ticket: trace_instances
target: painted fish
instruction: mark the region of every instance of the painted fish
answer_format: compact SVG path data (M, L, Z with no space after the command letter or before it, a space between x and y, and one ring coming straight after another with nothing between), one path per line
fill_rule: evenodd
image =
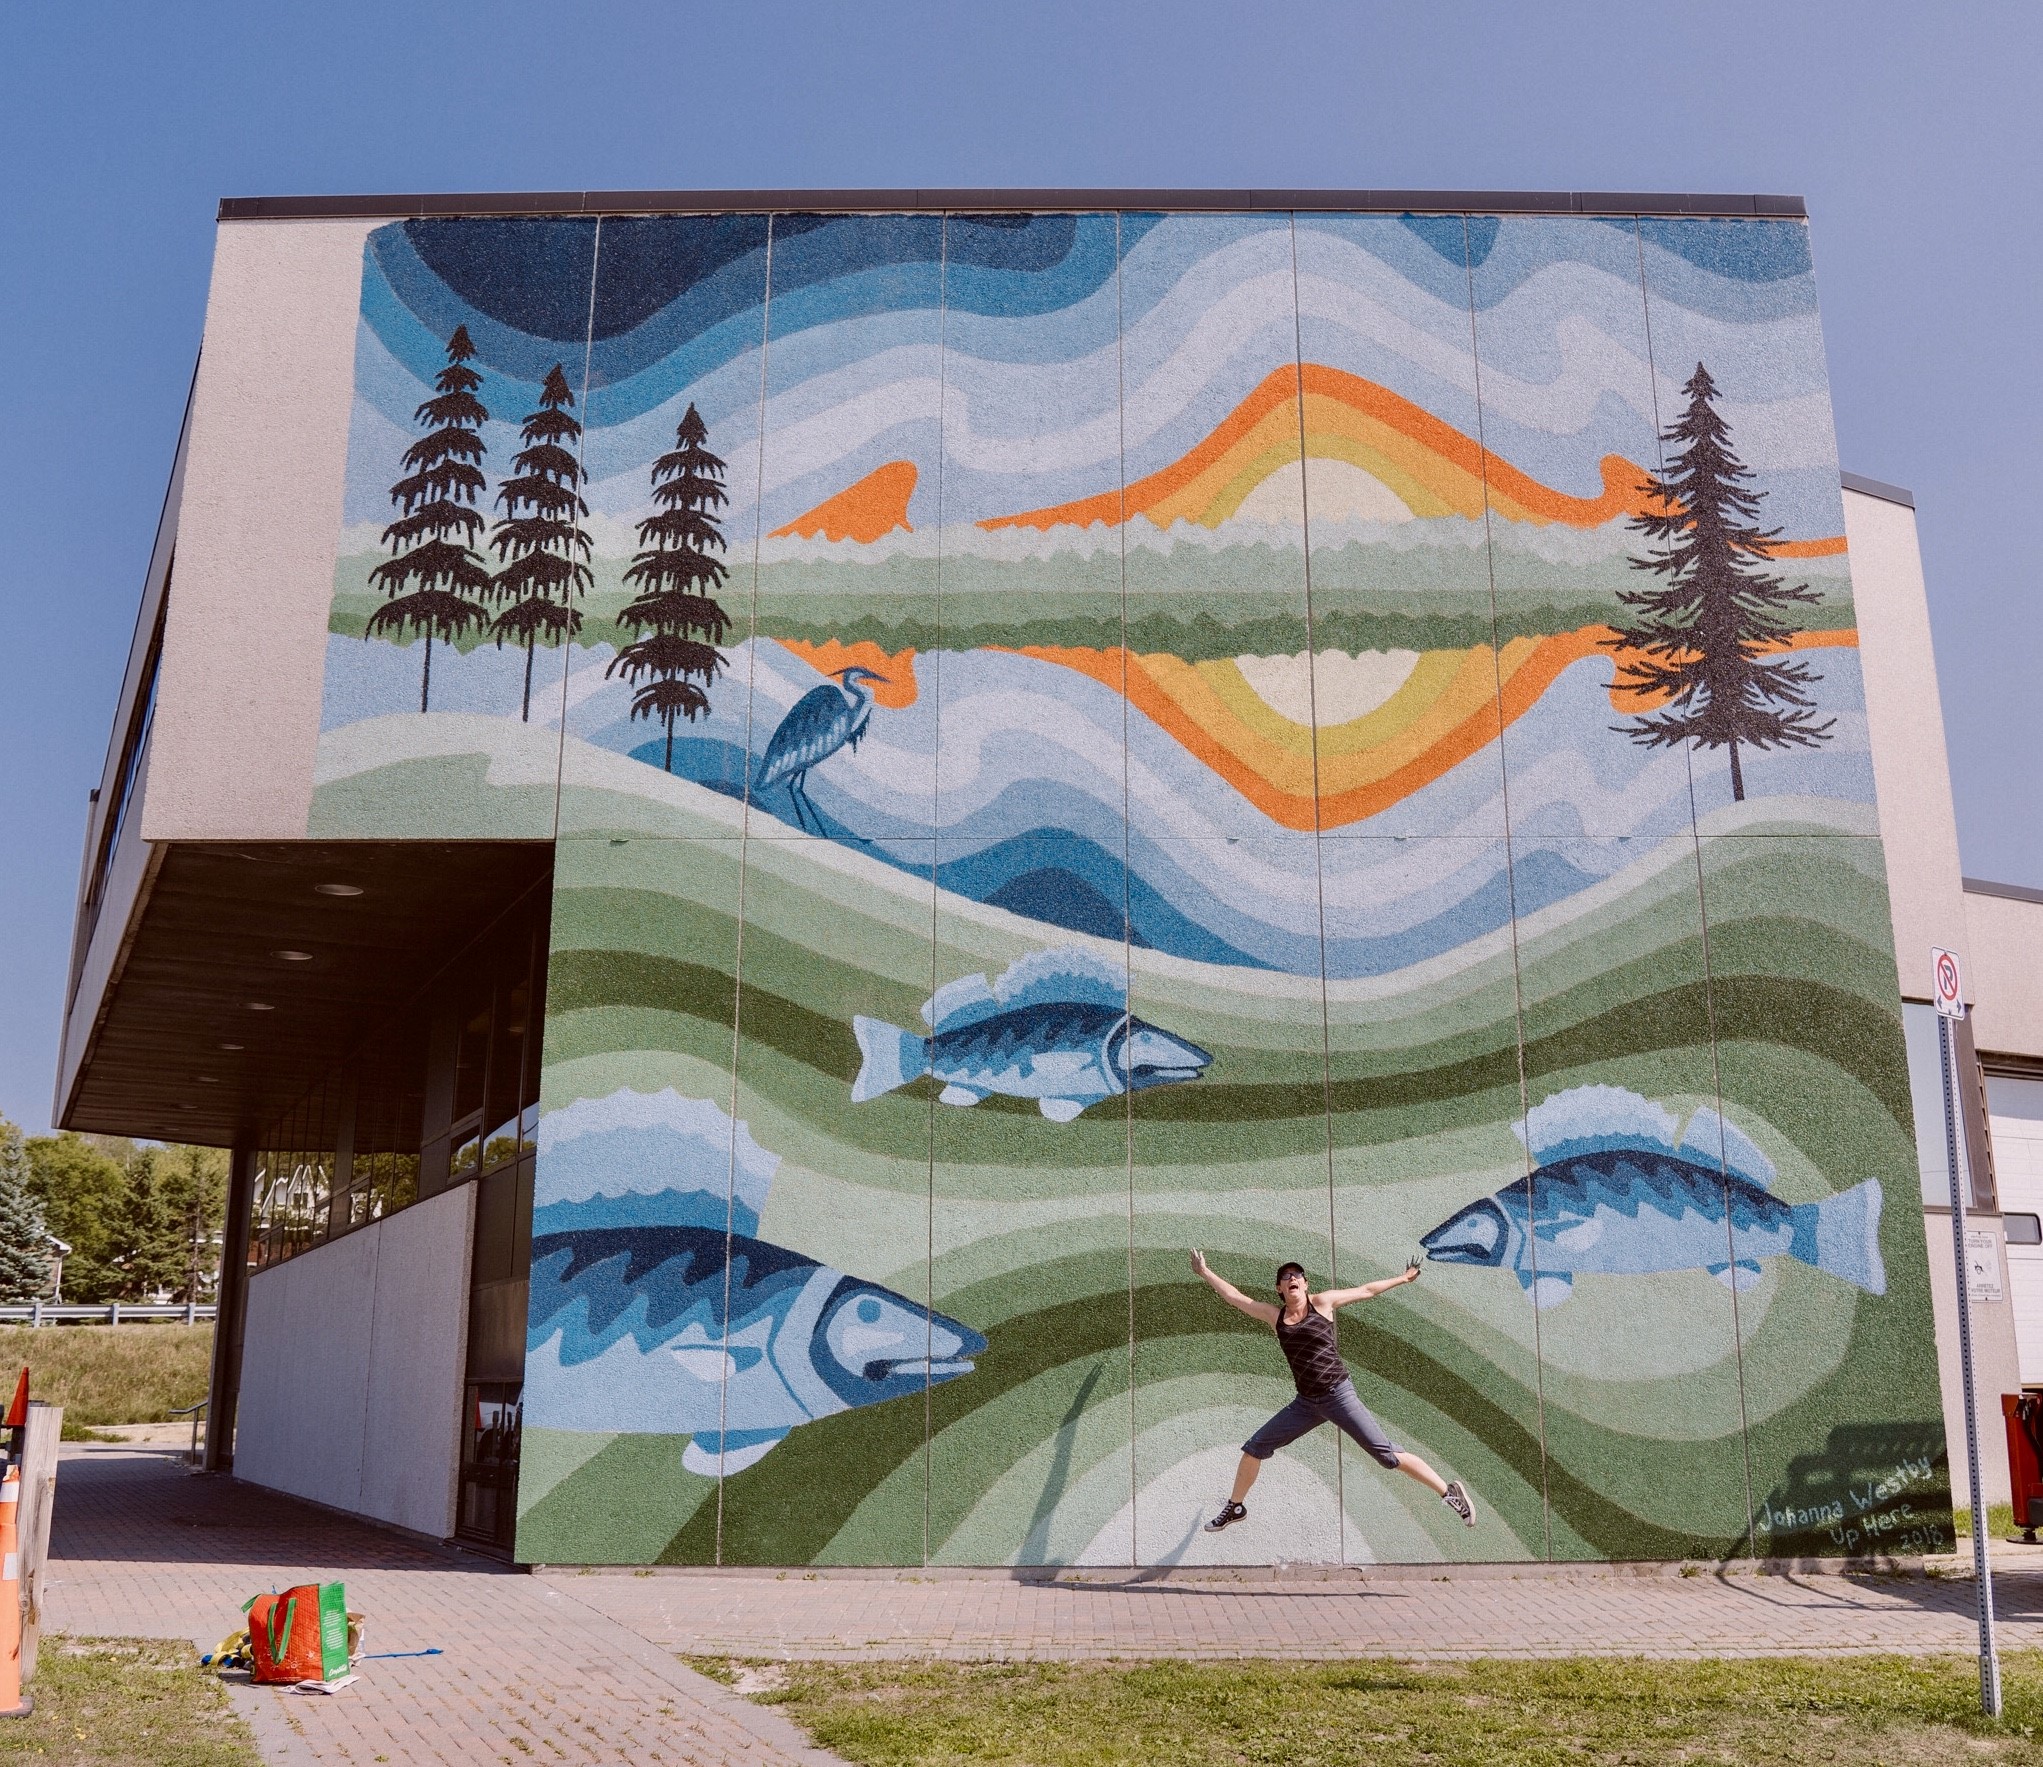
M1877 1296L1885 1292L1885 1272L1878 1239L1884 1193L1874 1178L1819 1202L1791 1205L1772 1193L1776 1170L1761 1150L1713 1109L1697 1110L1678 1137L1674 1117L1661 1106L1620 1087L1594 1085L1570 1089L1544 1101L1514 1128L1537 1164L1529 1178L1472 1203L1423 1236L1421 1243L1433 1260L1513 1270L1539 1308L1564 1303L1578 1274L1641 1274L1702 1268L1738 1292L1758 1282L1766 1258L1789 1256Z
M592 1228L534 1237L526 1378L528 1413L563 1431L690 1433L683 1465L709 1477L750 1466L806 1421L910 1395L971 1371L987 1340L973 1329L891 1291L759 1240L699 1226Z
M928 1073L942 1081L941 1103L969 1107L993 1093L1036 1100L1044 1117L1063 1124L1104 1098L1197 1079L1213 1059L1206 1051L1131 1014L1125 977L1118 969L1074 946L1023 956L990 985L982 972L944 985L920 1010L931 1034L924 1037L877 1019L857 1015L852 1023L863 1061L851 1091L854 1102L867 1102Z

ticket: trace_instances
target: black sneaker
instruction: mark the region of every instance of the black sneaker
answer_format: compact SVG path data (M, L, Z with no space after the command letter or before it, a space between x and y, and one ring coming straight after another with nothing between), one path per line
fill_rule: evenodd
M1475 1514L1471 1500L1461 1480L1450 1481L1441 1499L1469 1528L1475 1526Z
M1245 1518L1247 1514L1245 1506L1239 1502L1229 1501L1221 1509L1206 1525L1206 1531L1217 1532Z

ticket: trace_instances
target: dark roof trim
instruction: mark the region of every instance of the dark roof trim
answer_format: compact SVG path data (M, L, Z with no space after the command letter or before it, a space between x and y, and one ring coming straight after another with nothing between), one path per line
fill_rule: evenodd
M913 189L909 190L769 190L444 194L224 198L219 205L219 220L521 215L569 215L758 212L852 212L1211 211L1439 212L1804 218L1807 210L1800 196L1342 190L1119 190Z
M1844 489L1915 509L1915 501L1912 491L1846 471L1841 471L1840 478Z
M2043 904L2043 889L1979 879L1967 876L1961 879L1963 892L2040 904Z

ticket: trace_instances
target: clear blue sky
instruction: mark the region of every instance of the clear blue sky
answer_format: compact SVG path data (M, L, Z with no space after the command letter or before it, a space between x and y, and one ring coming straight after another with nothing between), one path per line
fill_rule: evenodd
M2020 4L1437 4L1015 0L1006 5L643 0L636 4L358 0L327 6L124 3L11 13L0 194L0 305L8 351L0 445L0 655L0 894L7 942L0 995L0 1110L34 1132L46 1127L86 795L96 780L202 323L217 198L231 194L810 186L1311 186L1802 193L1811 212L1843 462L1917 493L1967 871L2043 885L2043 771L2036 762L2043 626L2028 543L2043 475L2043 129L2033 83L2043 60L2043 8Z

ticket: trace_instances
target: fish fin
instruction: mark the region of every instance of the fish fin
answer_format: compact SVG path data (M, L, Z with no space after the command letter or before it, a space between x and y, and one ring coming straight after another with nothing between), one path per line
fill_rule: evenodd
M686 1470L711 1478L733 1474L754 1464L786 1438L787 1431L731 1431L700 1433L693 1437L683 1450L682 1462Z
M862 1058L861 1067L852 1087L852 1101L862 1103L899 1088L926 1071L927 1062L921 1039L883 1021L860 1015L853 1018L852 1027Z
M734 1359L720 1346L670 1346L669 1355L689 1376L707 1385L719 1384L735 1370Z
M982 1101L986 1094L954 1083L945 1086L939 1095L939 1102L961 1108L973 1106Z
M1565 1302L1571 1296L1573 1279L1570 1274L1547 1272L1536 1274L1522 1270L1518 1273L1521 1284L1537 1309L1548 1310Z
M1826 1200L1794 1207L1791 1255L1872 1295L1884 1295L1886 1283L1878 1237L1884 1195L1879 1180L1869 1179Z
M1604 1222L1600 1215L1593 1215L1552 1235L1550 1243L1563 1250L1573 1253L1587 1251L1603 1237Z
M1578 1154L1621 1149L1673 1153L1676 1147L1676 1120L1664 1107L1628 1089L1597 1084L1571 1088L1546 1098L1513 1127L1534 1159L1543 1164Z
M1771 1190L1778 1173L1772 1162L1746 1135L1722 1117L1715 1109L1706 1107L1693 1113L1676 1154L1712 1168L1718 1166L1764 1189Z
M921 1008L922 1019L936 1032L946 1031L996 1015L1004 1008L982 972L952 980L939 988Z
M1065 1123L1075 1119L1086 1107L1086 1101L1082 1100L1055 1098L1044 1098L1039 1101L1040 1114L1052 1122Z
M1709 1274L1733 1292L1745 1293L1757 1285L1763 1273L1761 1265L1753 1261L1743 1260L1733 1263L1715 1264L1708 1267Z
M1065 946L1028 954L1012 963L995 984L1001 1011L1012 1010L1042 1002L1098 1004L1122 1011L1128 1010L1128 988L1125 968L1078 946Z

